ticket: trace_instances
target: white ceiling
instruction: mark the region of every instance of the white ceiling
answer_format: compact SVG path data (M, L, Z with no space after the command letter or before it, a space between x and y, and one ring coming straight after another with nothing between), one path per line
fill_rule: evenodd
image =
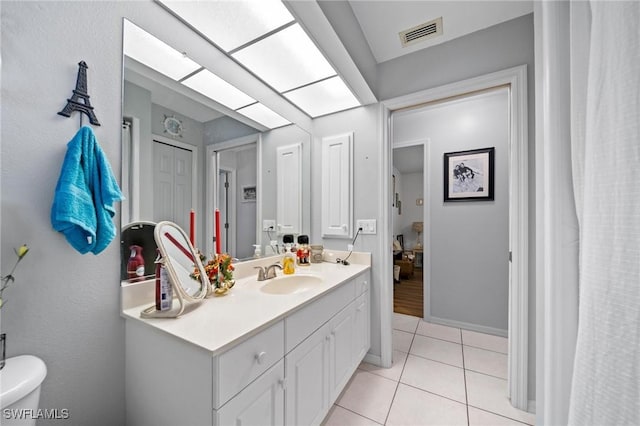
M416 0L410 1L348 0L377 62L381 63L421 49L427 48L532 12L534 3L530 0L490 1L483 0L461 1L452 0L444 1ZM443 35L403 48L400 42L399 32L439 17L443 18Z

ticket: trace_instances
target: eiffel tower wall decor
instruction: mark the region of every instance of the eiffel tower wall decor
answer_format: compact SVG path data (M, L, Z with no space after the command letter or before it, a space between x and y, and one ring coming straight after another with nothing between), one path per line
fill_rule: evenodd
M72 112L77 111L88 116L89 120L92 125L101 126L96 116L90 103L90 97L87 88L87 64L83 61L78 63L79 67L76 84L76 88L73 90L73 94L71 98L67 99L67 103L63 110L57 113L66 117L70 117ZM80 117L80 126L82 126L82 114Z

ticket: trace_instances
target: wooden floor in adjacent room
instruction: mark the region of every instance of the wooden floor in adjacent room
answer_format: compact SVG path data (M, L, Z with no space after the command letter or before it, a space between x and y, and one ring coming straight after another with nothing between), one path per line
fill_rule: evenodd
M401 279L399 283L394 283L394 312L423 318L423 270L415 268L414 271L413 276L405 279Z

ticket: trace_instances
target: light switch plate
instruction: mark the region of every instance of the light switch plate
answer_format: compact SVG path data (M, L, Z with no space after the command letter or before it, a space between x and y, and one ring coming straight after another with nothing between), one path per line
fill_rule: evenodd
M374 219L370 219L368 220L357 220L356 223L356 230L362 228L361 234L375 234L377 233L376 228L376 220Z
M276 221L274 220L263 220L263 231L274 231L275 233L276 229L275 230Z

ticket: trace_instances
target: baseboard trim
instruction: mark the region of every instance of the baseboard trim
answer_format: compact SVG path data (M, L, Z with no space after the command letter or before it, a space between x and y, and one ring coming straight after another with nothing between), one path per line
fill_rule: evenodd
M430 322L437 324L454 327L477 332L483 333L490 334L503 337L508 337L508 330L501 329L485 326L464 322L430 316L424 318L425 321Z
M378 366L382 366L382 360L380 356L374 355L370 353L367 353L364 358L363 361L364 362Z

